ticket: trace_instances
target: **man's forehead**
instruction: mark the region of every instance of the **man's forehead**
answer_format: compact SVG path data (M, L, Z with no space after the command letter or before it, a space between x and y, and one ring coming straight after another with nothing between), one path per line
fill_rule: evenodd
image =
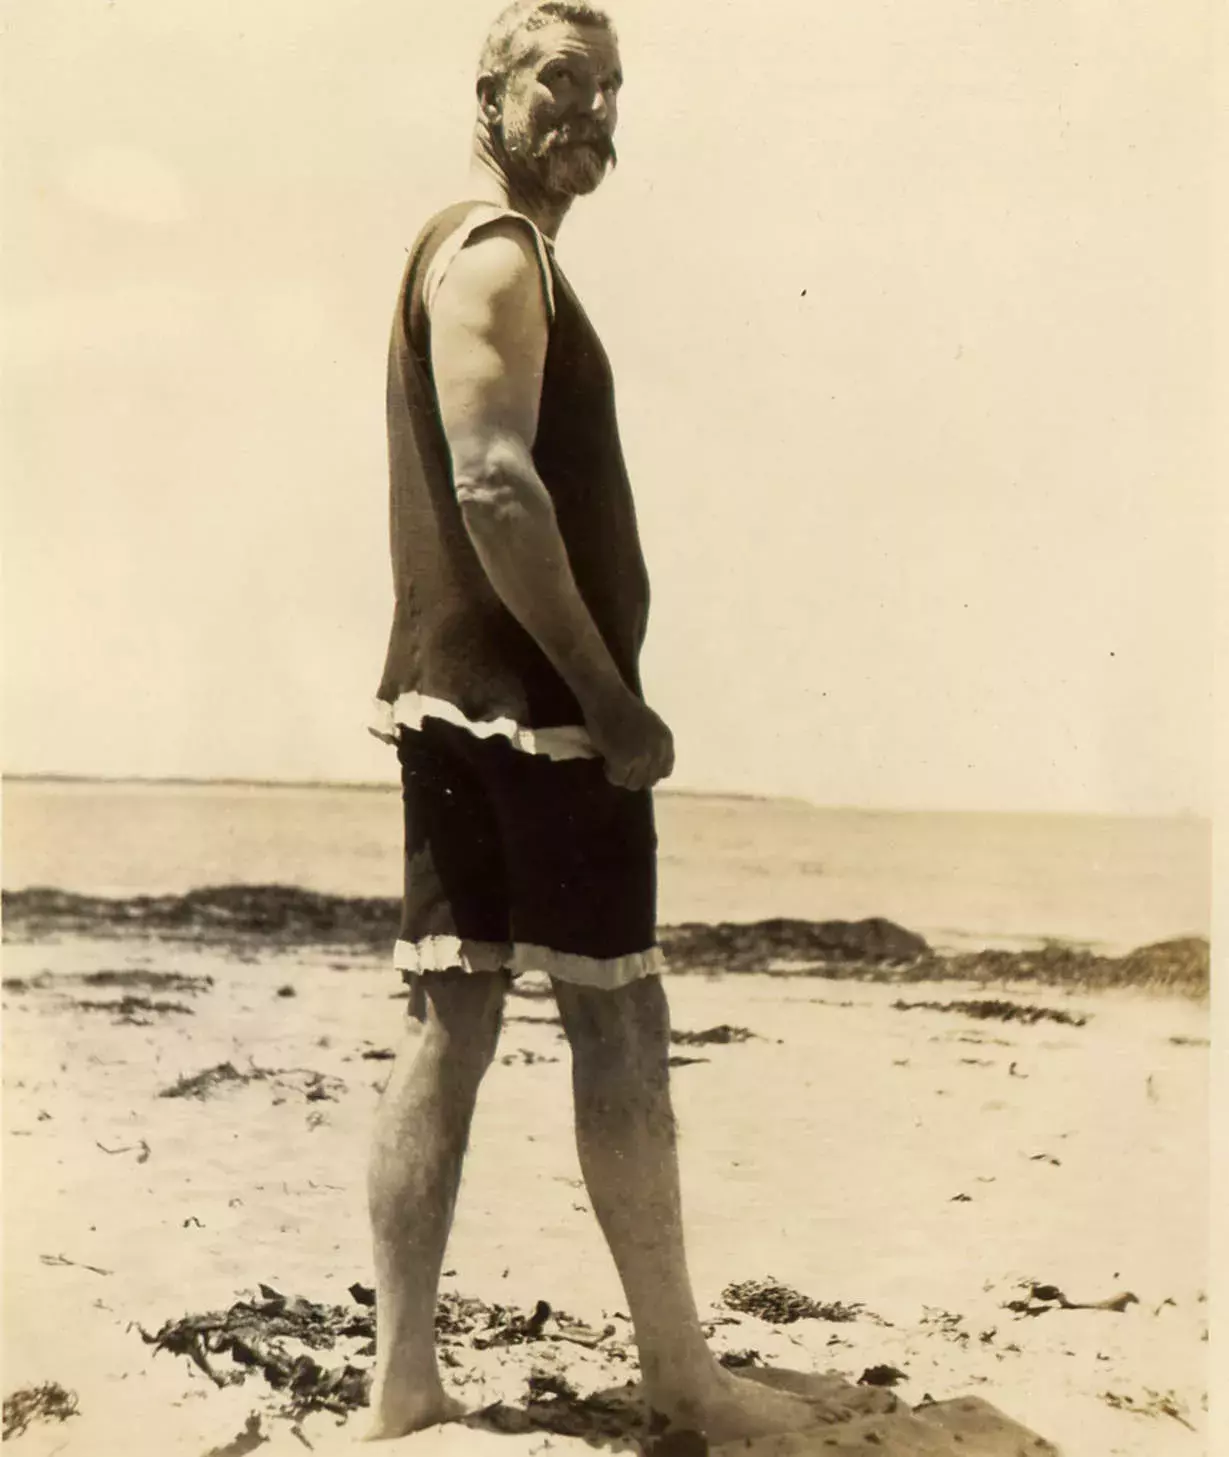
M614 37L606 26L558 20L525 32L516 54L516 65L536 66L556 56L586 56L600 68L617 68L619 64L619 51Z

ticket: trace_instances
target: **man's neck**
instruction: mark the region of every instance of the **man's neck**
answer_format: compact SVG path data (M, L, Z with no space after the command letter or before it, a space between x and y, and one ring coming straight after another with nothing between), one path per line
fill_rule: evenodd
M473 158L470 171L470 191L475 200L489 201L514 210L530 218L544 236L554 241L573 199L549 197L536 188L520 184L509 176L497 160L479 149Z

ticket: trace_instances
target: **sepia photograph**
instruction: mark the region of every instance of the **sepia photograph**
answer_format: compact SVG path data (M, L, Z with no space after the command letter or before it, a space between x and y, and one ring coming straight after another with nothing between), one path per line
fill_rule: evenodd
M1213 7L1099 0L679 0L357 0L13 0L0 27L2 612L3 1439L19 1457L280 1457L368 1452L413 1457L836 1457L1215 1457L1212 1212L1229 1189L1215 1163L1212 969L1217 487L1217 136Z

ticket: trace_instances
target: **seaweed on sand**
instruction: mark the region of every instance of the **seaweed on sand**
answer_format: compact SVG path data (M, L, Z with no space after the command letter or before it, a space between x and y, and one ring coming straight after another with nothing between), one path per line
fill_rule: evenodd
M729 1308L758 1317L773 1324L790 1324L802 1319L818 1319L833 1322L847 1322L856 1320L865 1307L860 1304L847 1305L841 1302L822 1303L784 1285L770 1277L763 1280L752 1280L730 1284L722 1292L722 1302Z
M443 1342L457 1342L468 1337L470 1345L480 1349L493 1345L509 1345L547 1338L594 1348L606 1342L614 1335L615 1328L611 1323L599 1331L552 1307L545 1301L538 1301L532 1312L525 1314L512 1307L487 1303L477 1298L446 1292L440 1296L436 1310L435 1326L437 1337ZM350 1286L350 1292L360 1304L374 1304L374 1292L360 1285Z
M190 1076L182 1074L175 1082L159 1092L158 1097L207 1099L224 1087L263 1082L282 1087L298 1086L308 1101L336 1100L346 1086L341 1080L311 1069L286 1069L264 1068L251 1064L246 1072L241 1072L229 1060Z
M1100 955L1082 947L1051 940L1036 949L1020 951L988 949L939 958L941 979L969 979L980 983L1022 981L1094 991L1130 987L1197 997L1207 996L1210 979L1210 943L1203 937L1183 937L1148 944L1121 956Z
M7 1441L24 1433L32 1421L39 1420L57 1420L62 1422L71 1416L78 1414L78 1399L75 1393L67 1391L58 1383L51 1381L36 1386L21 1388L3 1399L3 1439Z
M814 965L821 964L860 963L882 966L909 964L930 956L930 949L924 938L880 917L857 922L833 920L818 922L785 918L775 918L747 923L687 923L661 929L660 939L672 970L717 969L729 971L764 971L778 961Z
M907 1373L889 1364L877 1364L866 1368L858 1378L858 1384L881 1386L894 1386L907 1379Z
M288 1298L268 1285L261 1285L259 1299L236 1301L227 1311L191 1314L166 1322L153 1336L139 1328L142 1338L156 1350L187 1356L218 1387L241 1383L250 1372L260 1373L276 1391L286 1393L285 1414L296 1419L316 1409L344 1414L368 1403L369 1373L347 1361L329 1370L305 1352L293 1353L285 1343L290 1340L313 1351L332 1350L340 1340L359 1339L369 1345L374 1339L373 1315L340 1305L327 1306L298 1297ZM235 1364L228 1369L217 1370L215 1358L228 1355Z
M175 939L230 944L258 939L277 945L336 943L364 948L392 945L399 922L399 902L394 899L334 896L283 885L227 885L197 888L182 895L143 896L116 898L80 895L46 887L34 887L2 894L6 932L32 939L51 934L154 935Z
M374 1354L375 1295L359 1283L350 1287L351 1305L329 1305L286 1295L263 1283L257 1296L237 1301L227 1310L188 1315L165 1322L155 1334L139 1333L156 1350L187 1356L218 1387L243 1383L249 1375L260 1375L285 1399L280 1415L296 1420L316 1409L344 1415L369 1403L370 1372L357 1362ZM550 1338L615 1352L624 1350L612 1337L614 1326L596 1332L541 1301L529 1312L447 1292L436 1307L437 1344L453 1353L466 1348L472 1351L524 1345ZM518 1430L517 1422L553 1431L587 1434L614 1420L620 1432L626 1431L631 1398L612 1404L603 1397L578 1397L574 1391L542 1379L531 1385L528 1410L500 1408L483 1413L483 1422L502 1430ZM354 1343L328 1365L317 1356L346 1343Z
M214 978L209 975L195 975L169 971L160 971L141 968L103 969L71 978L84 986L95 988L141 988L145 990L196 994L214 987Z
M175 1083L161 1090L158 1096L165 1098L197 1098L203 1100L225 1085L243 1084L264 1078L263 1070L255 1069L243 1074L228 1061L211 1067L191 1076L181 1075Z
M1083 1027L1089 1019L1086 1015L1003 1000L960 1000L944 1003L926 1000L909 1002L899 999L891 1004L893 1009L902 1011L920 1009L944 1012L956 1012L976 1018L1016 1021L1030 1026L1045 1020L1075 1027Z
M1125 1290L1105 1299L1091 1302L1072 1301L1058 1286L1029 1280L1021 1283L1021 1287L1028 1291L1027 1297L1006 1302L1005 1308L1017 1314L1037 1316L1056 1309L1069 1310L1097 1310L1123 1313L1133 1304L1139 1304L1139 1298L1131 1291Z
M1051 939L1025 950L985 949L951 954L935 952L920 936L881 918L858 922L774 920L746 923L690 923L661 929L660 938L672 972L765 972L776 975L808 975L833 980L880 983L969 982L985 986L1020 982L1092 991L1129 987L1199 998L1207 997L1210 981L1210 945L1204 937L1181 937L1145 945L1119 957Z
M1196 1430L1179 1398L1173 1392L1161 1393L1145 1387L1142 1398L1126 1393L1116 1393L1108 1390L1100 1394L1102 1399L1112 1408L1146 1416L1169 1416L1192 1431Z
M70 986L82 986L91 988L138 989L149 992L169 992L198 994L213 987L214 977L207 975L193 975L140 968L106 969L85 973L60 974L43 971L32 977L7 977L3 979L3 990L22 994L30 991L57 990Z
M170 1015L194 1015L195 1008L182 1002L153 998L128 989L135 987L148 991L167 990L196 993L213 985L212 977L183 977L176 973L166 973L143 970L108 970L82 974L55 974L44 971L32 977L14 977L3 980L3 990L8 993L50 992L57 1006L115 1014L117 1022L149 1026L155 1017ZM117 998L95 999L68 995L68 989L80 986L98 989L121 989L122 995Z
M115 1013L117 1022L138 1025L149 1025L154 1017L172 1014L194 1016L194 1009L184 1003L161 1000L156 1000L143 996L126 994L117 1000L74 999L73 1005L83 1010Z
M698 1031L671 1031L670 1036L671 1043L696 1046L715 1045L728 1045L734 1043L740 1043L753 1039L757 1035L744 1027L723 1024L711 1028Z

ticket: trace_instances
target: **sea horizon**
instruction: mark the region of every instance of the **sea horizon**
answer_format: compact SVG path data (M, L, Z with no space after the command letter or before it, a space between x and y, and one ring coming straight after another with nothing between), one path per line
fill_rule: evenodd
M918 803L869 804L825 802L797 793L727 789L702 786L663 784L654 788L655 797L684 798L755 803L796 804L823 812L870 815L998 817L1123 821L1175 821L1212 826L1213 815L1188 808L1139 810L1048 809L1013 806L988 808ZM275 778L237 775L211 776L180 775L100 774L51 770L43 771L0 772L0 792L4 784L239 789L399 793L397 779Z

